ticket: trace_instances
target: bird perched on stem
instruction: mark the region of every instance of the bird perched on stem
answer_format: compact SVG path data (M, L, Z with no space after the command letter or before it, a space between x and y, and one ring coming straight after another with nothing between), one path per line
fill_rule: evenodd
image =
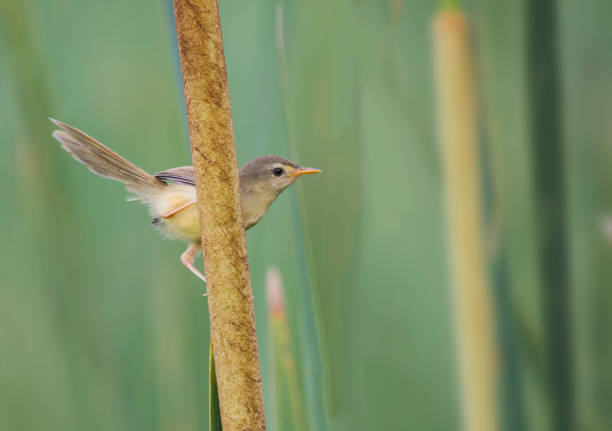
M77 160L85 165L93 172L100 176L120 181L135 196L130 200L137 200L149 206L150 213L153 217L152 224L170 238L186 240L190 244L180 258L181 262L200 279L206 281L205 277L193 264L195 257L201 250L201 241L193 166L177 167L151 175L130 162L85 133L58 120L50 119L60 130L53 131L53 137ZM240 197L242 220L245 230L258 223L278 195L303 175L322 172L318 169L302 167L280 156L264 156L251 160L239 170Z

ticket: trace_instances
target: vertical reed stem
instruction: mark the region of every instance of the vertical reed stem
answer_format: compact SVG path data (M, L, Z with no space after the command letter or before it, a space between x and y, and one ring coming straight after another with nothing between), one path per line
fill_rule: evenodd
M496 348L493 337L494 329L491 295L487 284L481 230L481 213L479 169L476 120L476 102L467 19L457 10L447 10L438 14L434 23L435 65L437 77L438 109L443 170L445 178L447 219L449 234L449 246L453 283L453 297L463 411L465 429L471 431L493 431L498 429L498 413L496 387Z
M238 174L225 61L217 0L174 0L174 7L193 159L206 273L213 348L223 431L242 430L265 430L263 398L248 260L245 235L240 212Z

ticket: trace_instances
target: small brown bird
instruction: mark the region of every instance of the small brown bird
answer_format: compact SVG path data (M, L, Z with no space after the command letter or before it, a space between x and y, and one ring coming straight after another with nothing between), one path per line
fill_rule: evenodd
M77 160L85 165L93 172L100 176L120 181L135 196L129 200L137 200L149 206L150 213L153 217L152 224L170 238L186 240L190 245L179 259L187 268L204 281L205 277L193 264L195 257L201 250L201 242L193 166L172 168L152 175L139 168L118 154L79 130L57 120L49 119L62 130L53 131L53 137ZM247 230L259 222L277 196L301 175L319 173L318 169L302 167L280 156L263 156L250 161L240 169L239 174L241 208L243 225Z

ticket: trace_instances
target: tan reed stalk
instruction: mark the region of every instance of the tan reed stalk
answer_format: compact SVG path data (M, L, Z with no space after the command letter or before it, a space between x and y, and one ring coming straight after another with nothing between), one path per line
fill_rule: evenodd
M174 0L174 8L196 184L207 284L211 331L223 431L242 430L266 430L261 379L245 233L241 221L239 202L238 173L226 69L217 0Z
M463 14L454 8L447 8L435 17L433 31L442 165L445 183L447 223L448 228L453 290L453 300L463 416L465 429L471 431L496 431L499 426L497 394L497 373L491 293L487 282L482 233L480 180L477 138L477 111L468 23Z

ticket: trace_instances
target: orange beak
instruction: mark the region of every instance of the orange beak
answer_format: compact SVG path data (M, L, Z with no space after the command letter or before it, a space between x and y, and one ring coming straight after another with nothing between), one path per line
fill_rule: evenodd
M321 173L322 171L318 169L312 168L304 168L300 167L295 170L287 175L289 177L296 177L304 175L309 174Z

